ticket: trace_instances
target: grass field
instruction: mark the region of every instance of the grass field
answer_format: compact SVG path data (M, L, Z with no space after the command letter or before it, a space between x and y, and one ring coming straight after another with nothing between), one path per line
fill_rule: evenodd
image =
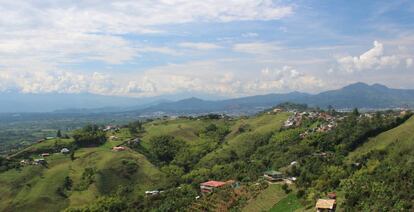
M281 185L277 184L271 184L271 185L259 194L256 198L252 200L244 207L242 211L245 212L249 212L256 211L260 212L261 211L267 211L272 208L273 204L274 205L286 196L285 192L282 190Z
M349 163L352 163L355 159L364 155L368 153L373 150L384 150L394 144L397 146L403 146L405 142L414 142L414 133L413 135L414 127L414 115L404 123L397 127L380 134L373 138L371 138L360 147L355 150L349 154L347 159Z
M121 152L113 152L109 146L104 146L93 148L82 148L75 153L76 160L71 161L69 155L55 154L47 158L48 164L47 168L36 166L28 166L24 167L20 170L10 170L0 175L0 211L42 211L46 208L51 211L58 211L69 206L76 207L84 205L94 201L97 196L104 195L117 190L119 185L130 186L134 187L134 195L143 194L144 191L150 189L156 189L158 184L163 182L164 177L162 173L154 166L142 155L133 151L129 150ZM83 172L88 166L96 170L95 181L84 190L80 191L73 190L68 192L69 198L64 198L56 194L57 188L62 185L66 176L69 176L73 181L75 186L79 183ZM122 169L122 160L128 160L135 161L138 167L137 172L129 178L119 176L117 168Z
M294 193L291 193L275 204L270 210L270 212L292 212L302 208L303 207L298 200L298 199Z
M202 164L208 164L215 160L223 157L227 157L230 151L234 151L240 156L244 155L255 144L251 141L259 135L261 135L279 130L283 123L288 117L290 113L280 113L275 115L271 114L265 114L247 119L241 119L237 120L226 139L226 143L220 148L206 155L200 162ZM248 130L243 132L237 132L241 125L247 126Z

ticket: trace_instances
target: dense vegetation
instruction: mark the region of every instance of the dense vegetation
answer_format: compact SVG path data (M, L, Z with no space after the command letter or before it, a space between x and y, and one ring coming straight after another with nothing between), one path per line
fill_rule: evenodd
M106 134L96 125L89 125L80 130L75 131L73 135L74 140L76 145L79 147L97 146L101 145L106 142Z
M51 156L48 160L48 169L30 166L22 167L15 171L15 164L10 160L1 163L7 171L0 175L0 194L4 197L2 210L21 209L42 203L43 199L36 198L36 192L41 192L40 185L54 179L52 185L52 194L37 193L38 196L61 201L56 207L70 211L121 211L132 210L149 211L153 210L170 211L191 210L195 208L219 206L237 211L247 207L255 207L251 200L263 197L267 205L274 205L273 210L294 210L300 208L312 207L316 199L325 197L327 192L337 191L339 207L348 210L412 210L414 169L412 161L414 132L413 134L414 121L410 114L402 115L393 111L378 112L374 114L361 114L356 110L350 113L340 113L330 110L328 115L339 118L336 128L326 132L313 131L303 137L304 133L323 124L324 120L320 118L313 119L306 116L298 127L282 128L283 122L292 114L283 112L275 114L270 112L251 117L234 118L211 115L193 118L182 117L177 119L158 119L145 122L134 122L115 132L103 132L100 127L91 125L72 133L72 138L66 140L59 138L35 145L14 155L13 160L31 157L35 158L39 151L59 152L54 144L69 147L77 145L76 154ZM197 200L199 183L210 179L226 181L232 179L241 183L236 193L230 188ZM294 185L267 188L267 184L262 184L261 177L265 170L280 170L288 176L297 178ZM279 189L282 200L264 198L266 190ZM110 151L113 146L125 146L130 148L120 152ZM153 195L145 195L144 190L155 190L164 191ZM12 200L17 194L21 200L28 200L24 204ZM34 177L32 181L26 182L28 175L39 176L43 175L43 178ZM388 134L402 131L406 133L398 133L389 140ZM374 137L384 145L376 145ZM302 109L309 111L314 110L300 105ZM138 136L140 142L130 142ZM36 190L23 186L28 183ZM116 136L115 140L106 140L111 136Z

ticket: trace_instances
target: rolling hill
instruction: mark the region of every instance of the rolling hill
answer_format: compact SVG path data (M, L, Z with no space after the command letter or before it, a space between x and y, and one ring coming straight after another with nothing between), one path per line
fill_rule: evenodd
M135 135L128 126L105 133L108 140L100 145L90 146L78 146L73 137L49 139L25 148L8 157L13 161L40 159L39 154L47 152L52 155L45 158L47 165L24 165L13 168L4 168L4 160L0 161L0 211L57 211L67 209L74 211L89 210L98 212L110 207L113 212L131 209L142 211L160 210L165 211L190 211L195 208L205 211L218 209L229 210L311 211L317 198L324 198L327 192L336 191L338 198L338 208L348 210L355 208L362 211L396 207L402 210L411 208L412 193L410 193L414 171L412 159L414 148L414 117L409 118L411 114L402 115L398 112L385 111L371 114L339 113L333 115L339 124L330 131L319 132L314 128L329 123L323 120L324 114L315 119L304 115L301 125L285 129L282 124L293 114L286 112L264 112L251 117L233 117L210 116L170 118L161 118L144 122L141 129ZM200 198L199 183L209 180L227 181L231 179L239 181L238 187L225 189ZM283 188L282 184L267 184L261 176L265 170L278 170L297 179L294 183ZM72 150L74 155L59 153L63 146ZM159 190L164 191L153 196L144 194L149 190ZM125 146L125 151L112 151L114 146ZM384 195L391 192L397 194L383 201ZM130 140L137 137L140 142L129 144Z

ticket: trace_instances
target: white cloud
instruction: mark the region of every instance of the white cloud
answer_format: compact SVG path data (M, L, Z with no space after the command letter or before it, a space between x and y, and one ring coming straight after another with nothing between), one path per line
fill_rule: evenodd
M135 40L129 39L123 35L150 33L162 33L162 26L170 24L176 24L198 22L222 22L252 20L273 20L283 18L293 13L291 6L278 4L270 0L251 0L229 1L208 0L204 1L180 0L118 0L101 2L93 0L77 1L62 0L57 3L51 0L37 1L0 1L0 64L7 69L42 71L57 70L59 65L76 64L87 61L97 61L110 64L121 64L132 60L144 52L155 52L164 54L177 55L175 50L165 47L144 45ZM217 48L213 44L199 43L188 47L203 49Z
M277 51L283 49L274 43L258 42L252 42L250 43L239 43L234 45L233 47L233 51L244 53L262 55L268 55L273 53Z
M363 70L376 69L380 69L388 67L394 67L400 64L401 60L402 60L401 56L397 55L384 55L384 48L383 44L377 41L373 42L374 47L366 52L358 56L349 56L338 58L338 62L346 71L351 72Z
M200 92L218 95L231 96L239 96L277 92L286 92L296 90L311 92L320 89L323 84L321 80L313 76L301 72L289 66L285 66L278 69L249 69L244 71L217 61L199 61L183 64L173 64L151 69L143 73L131 74L105 74L97 72L89 74L83 74L66 71L34 72L24 72L0 71L0 90L12 89L27 93L43 93L48 92L71 93L80 93L85 92L109 95L146 96L153 96L181 92Z
M292 91L312 91L317 90L323 87L324 85L323 81L314 76L302 73L298 71L294 68L290 66L284 66L279 69L272 69L266 68L262 70L258 78L254 81L248 83L248 89L250 89L263 92L267 92L272 90L276 90L285 92Z
M411 58L407 58L405 62L406 62L406 67L408 68L412 67L413 63L413 59Z
M169 93L182 92L203 92L213 94L218 94L228 96L239 96L277 92L286 92L296 90L312 92L321 88L324 84L321 79L301 72L289 66L285 66L279 69L250 70L240 74L241 70L236 70L223 64L218 63L214 61L200 61L179 65L173 64L148 71L141 76L129 83L135 89L129 89L130 94L135 95L154 95L154 90L156 95Z
M213 43L197 42L184 42L179 44L180 47L195 49L200 50L211 50L220 48L222 47L218 45Z
M52 92L63 93L83 93L85 92L101 94L118 94L116 82L111 76L96 72L89 74L80 74L64 71L36 72L4 72L0 72L0 91L9 90L13 90L25 93L48 93Z

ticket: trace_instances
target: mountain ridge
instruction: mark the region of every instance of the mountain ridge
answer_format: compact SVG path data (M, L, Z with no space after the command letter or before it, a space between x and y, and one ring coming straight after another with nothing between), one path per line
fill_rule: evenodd
M305 104L316 107L326 108L329 106L339 109L360 108L369 108L376 109L383 108L414 107L414 89L402 89L388 88L387 86L377 83L370 85L361 82L357 82L343 87L339 89L326 91L315 94L311 94L297 91L286 93L274 93L236 98L213 100L207 100L193 96L186 98L173 101L166 96L142 98L107 96L92 94L17 94L12 92L0 93L0 113L27 112L46 112L73 113L100 113L123 112L132 111L145 114L158 112L171 113L204 113L213 112L236 113L250 113L259 111L264 108L268 108L284 102L289 102Z

